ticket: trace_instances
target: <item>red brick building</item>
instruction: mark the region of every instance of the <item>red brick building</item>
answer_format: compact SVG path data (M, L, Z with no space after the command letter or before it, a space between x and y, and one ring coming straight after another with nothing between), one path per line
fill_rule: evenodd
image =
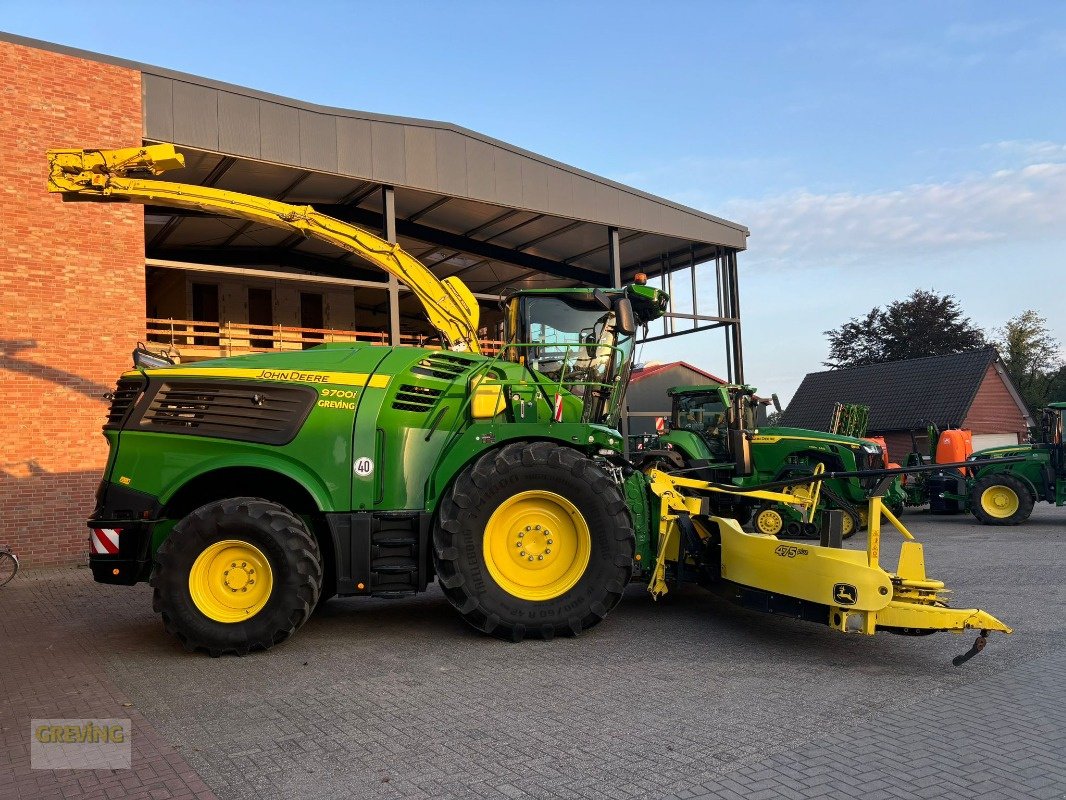
M913 449L912 432L922 453L928 452L927 428L931 423L939 428L960 427L972 430L974 449L1027 441L1033 420L993 347L956 354L907 360L807 374L784 413L781 424L826 431L836 402L862 404L870 407L868 434L885 437L892 460L901 463L905 455Z
M497 336L499 294L510 286L614 286L644 271L672 289L671 274L683 269L677 285L696 288L698 276L711 275L724 302L714 313L668 315L661 335L724 328L740 373L740 329L736 254L747 245L744 226L656 197L455 125L320 106L194 76L0 33L0 214L0 405L4 409L0 477L0 545L10 545L28 565L80 561L86 556L86 517L108 452L100 430L107 409L103 396L127 368L138 340L168 349L180 361L281 349L302 349L328 340L433 345L432 333L411 293L354 257L289 232L198 212L120 204L66 203L46 192L47 148L122 147L170 141L185 155L185 169L171 179L303 204L392 237L440 276L460 275L482 303L482 334L489 343Z
M107 406L102 396L130 363L130 347L145 336L143 209L138 206L93 206L72 214L58 213L59 199L46 193L47 166L42 151L52 143L98 142L103 146L123 146L141 139L140 73L131 69L0 42L0 81L4 123L0 128L0 172L4 177L0 197L4 222L0 228L0 403L5 408L3 446L0 452L0 544L10 544L28 564L84 559L84 529L79 529L108 453L99 429Z

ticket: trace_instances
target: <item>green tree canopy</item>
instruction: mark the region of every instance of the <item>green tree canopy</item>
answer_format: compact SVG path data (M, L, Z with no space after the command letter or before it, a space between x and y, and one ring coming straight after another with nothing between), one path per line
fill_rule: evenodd
M1066 366L1062 357L1059 343L1049 331L1046 319L1033 310L1027 310L1007 321L1003 327L996 330L994 342L1003 361L1004 366L1029 408L1034 411L1043 407L1048 401L1066 399Z
M890 303L884 308L876 307L863 316L853 318L836 329L825 331L830 347L829 357L824 365L833 368L841 368L936 355L954 354L986 346L986 335L964 315L955 296L917 289L908 298Z

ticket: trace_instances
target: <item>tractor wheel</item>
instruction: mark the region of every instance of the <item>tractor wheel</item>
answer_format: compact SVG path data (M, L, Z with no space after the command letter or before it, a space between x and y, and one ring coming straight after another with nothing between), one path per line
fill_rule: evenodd
M865 527L861 514L843 508L844 514L841 537L843 539L847 539L853 536L859 530Z
M196 509L180 521L156 553L155 565L150 582L154 589L153 608L161 613L166 629L178 637L188 650L202 650L216 657L225 653L244 655L253 650L264 650L288 638L307 620L319 597L322 584L322 567L318 545L301 520L281 506L263 499L241 497L215 502Z
M777 535L781 534L785 526L785 520L780 511L771 507L762 507L754 516L753 524L755 531L762 534Z
M513 443L485 455L459 476L443 500L434 533L434 560L439 581L450 602L473 628L516 642L527 636L549 639L558 633L576 635L599 622L618 603L632 575L635 540L631 519L621 492L612 479L592 461L573 449L548 442Z
M1024 482L1009 474L991 474L978 479L972 488L969 500L972 513L982 524L1004 526L1017 525L1028 519L1033 509L1034 500Z

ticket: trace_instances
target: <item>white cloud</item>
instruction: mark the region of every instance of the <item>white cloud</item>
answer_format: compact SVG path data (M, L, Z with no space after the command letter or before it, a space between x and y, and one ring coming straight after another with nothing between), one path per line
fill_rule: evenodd
M917 184L864 194L847 192L823 194L800 190L759 200L736 200L714 211L746 224L752 232L746 262L766 264L811 263L828 266L918 255L1013 241L1057 240L1066 237L1066 161L1047 160L1012 169L1004 169L951 182ZM1033 152L1052 158L1066 156L1066 147L1050 142L1024 143ZM999 143L1020 150L1023 143Z
M1066 144L1048 141L1028 140L1006 140L983 145L980 149L995 153L1009 158L1022 160L1027 166L1037 162L1060 162L1066 160Z
M1021 31L1030 26L1028 22L1018 20L999 20L975 23L955 23L949 26L946 31L946 38L949 40L975 44L991 42Z

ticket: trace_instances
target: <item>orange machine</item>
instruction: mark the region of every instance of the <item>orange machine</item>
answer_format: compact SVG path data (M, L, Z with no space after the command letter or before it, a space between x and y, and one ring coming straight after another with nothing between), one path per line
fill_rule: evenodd
M885 438L881 436L864 436L864 440L869 441L878 445L882 448L884 458L884 462L883 466L890 469L899 468L899 464L891 462L889 452Z
M942 464L965 461L973 452L972 431L964 429L949 429L940 433L936 448L935 463ZM964 472L964 468L959 468L960 473Z

